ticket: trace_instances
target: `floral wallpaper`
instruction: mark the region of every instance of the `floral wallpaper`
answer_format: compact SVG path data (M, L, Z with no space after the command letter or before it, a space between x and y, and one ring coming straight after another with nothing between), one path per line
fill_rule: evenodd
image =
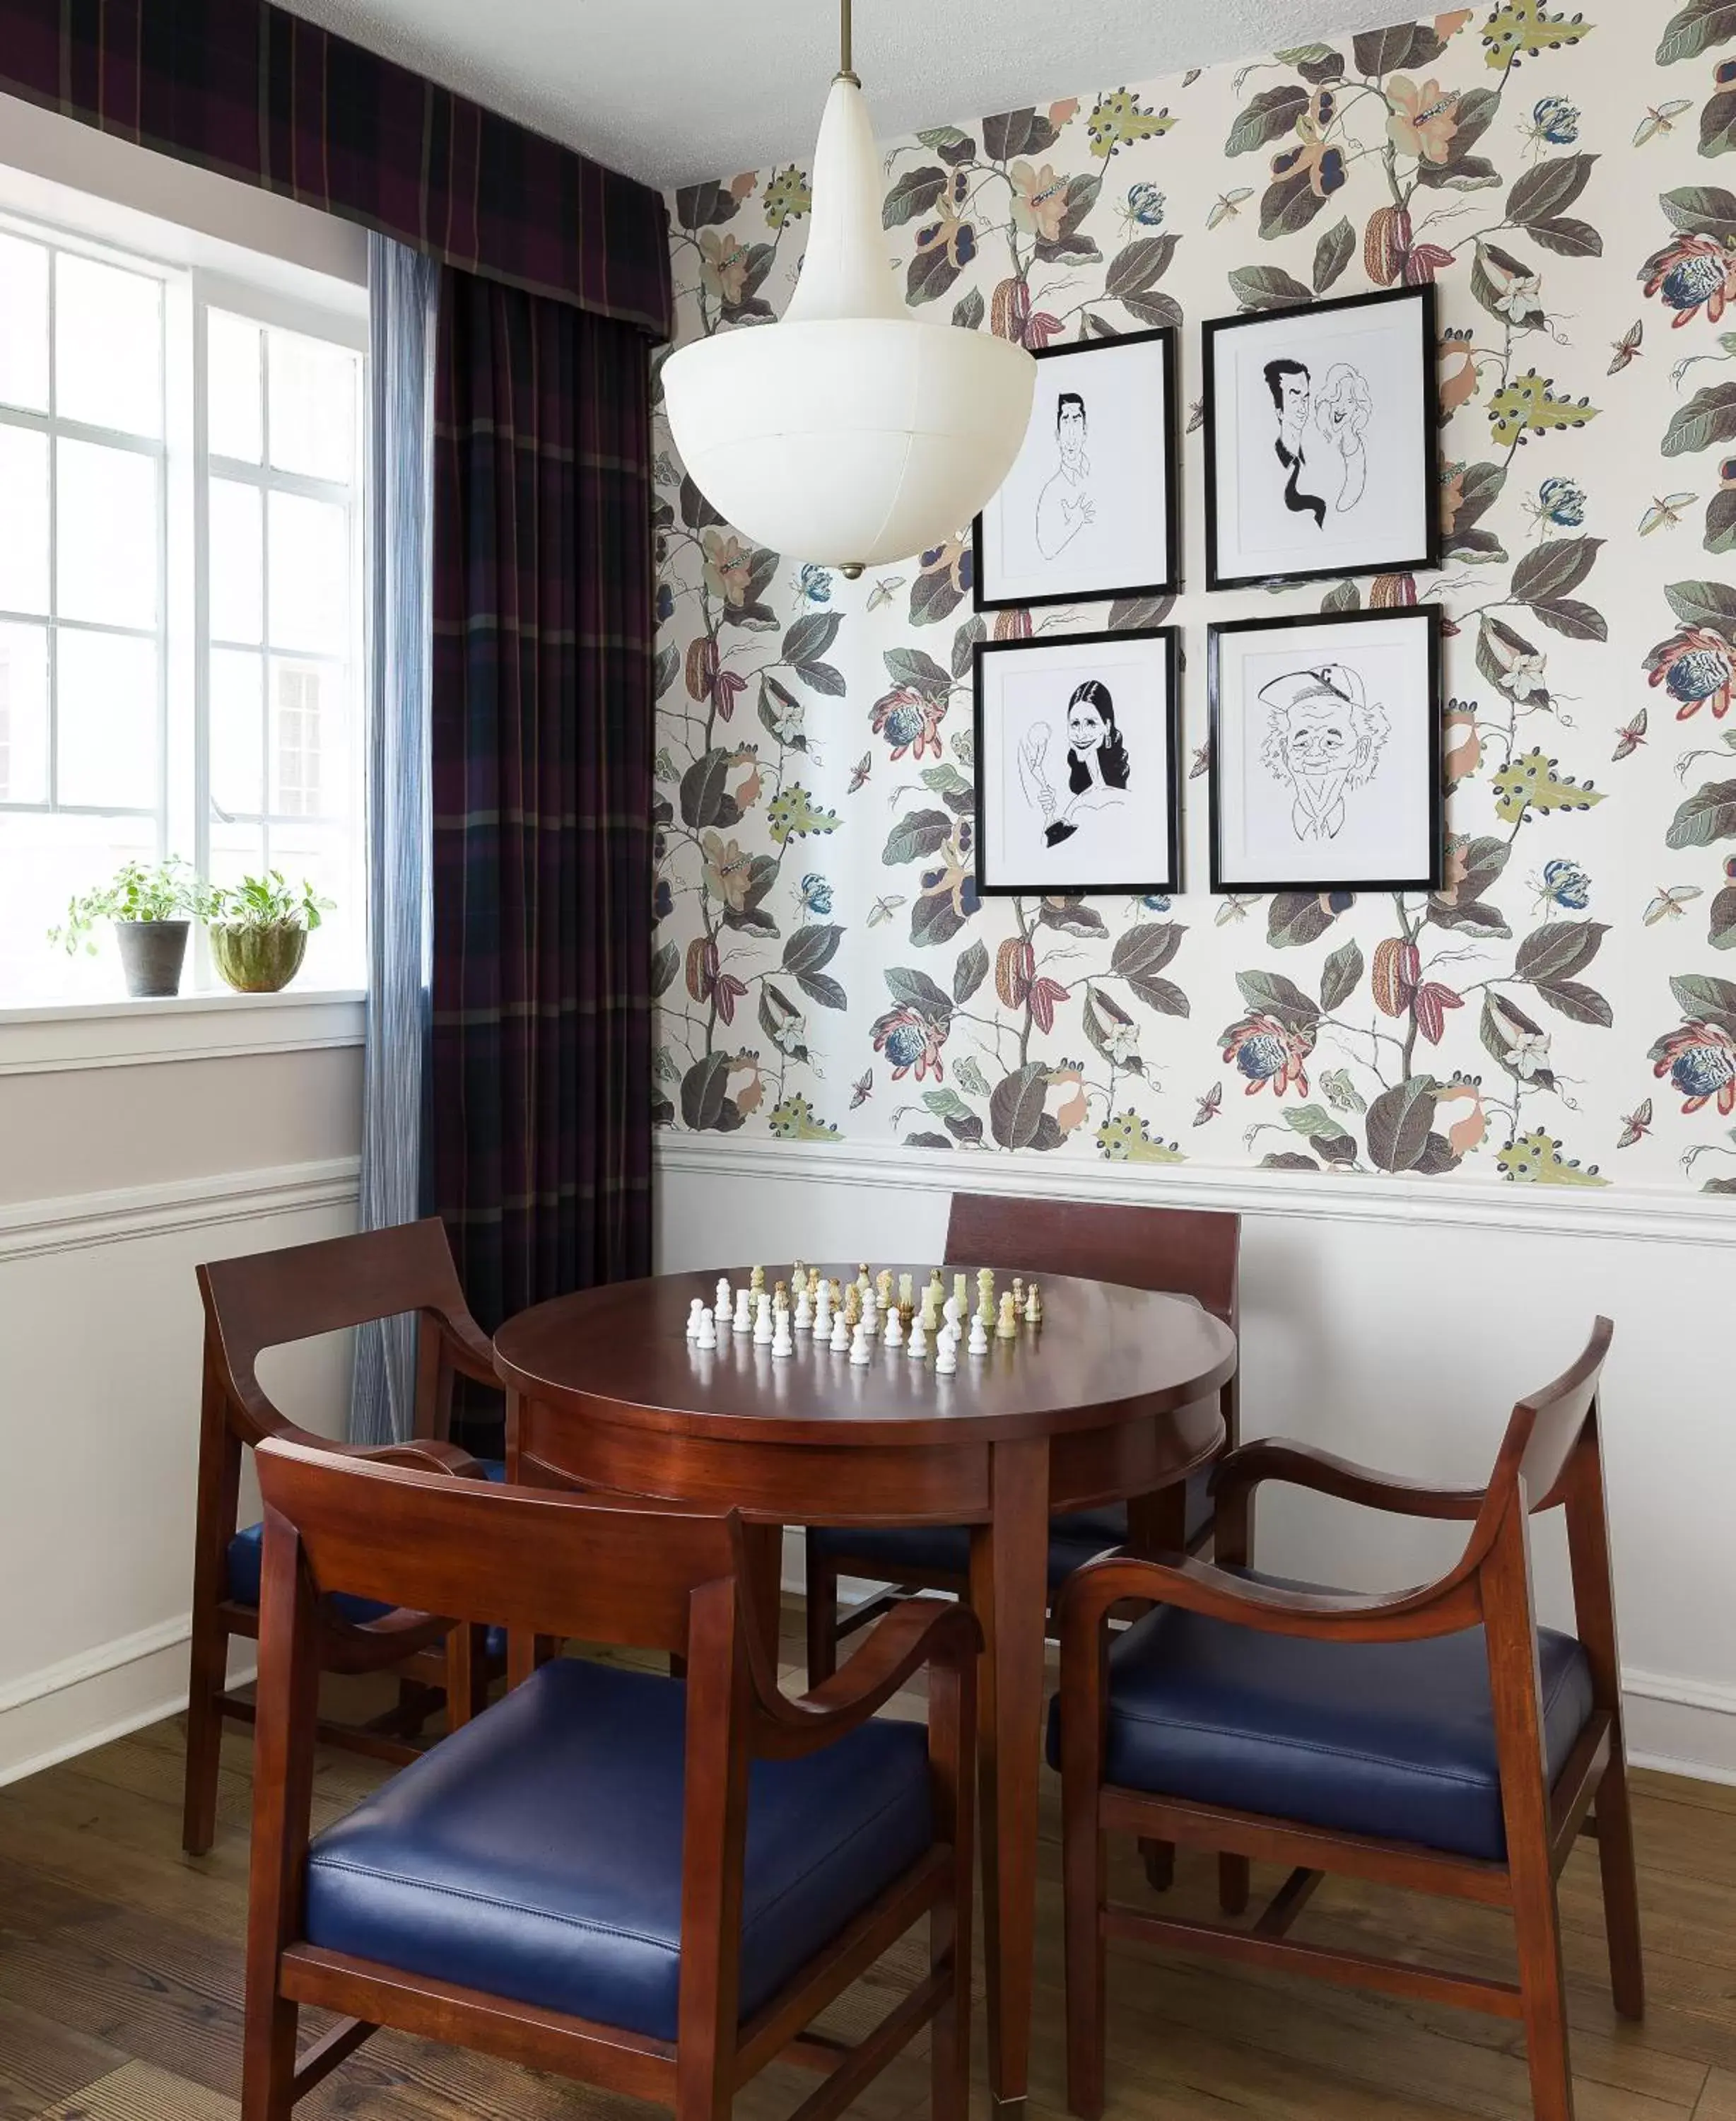
M1503 1184L1736 1190L1736 12L1726 0L1611 7L1595 20L1531 0L1506 0L1164 81L1109 86L888 144L883 221L909 303L953 324L1048 344L1174 323L1182 328L1187 590L1175 600L975 615L968 534L856 582L745 541L714 515L666 445L659 463L659 1116L673 1129L1124 1162L1459 1175ZM1210 316L1425 280L1440 290L1440 572L1211 596L1203 594L1198 325ZM1206 865L1206 624L1258 613L1392 606L1424 599L1446 611L1446 882L1434 894L1211 897ZM970 648L976 639L1163 621L1184 629L1185 895L979 900L973 881ZM682 189L671 203L682 333L753 328L788 301L807 231L807 179L789 166Z

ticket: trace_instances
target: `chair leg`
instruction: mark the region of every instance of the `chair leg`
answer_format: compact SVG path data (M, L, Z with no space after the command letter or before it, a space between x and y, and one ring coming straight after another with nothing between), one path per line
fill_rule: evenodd
M244 2039L243 2076L240 2121L290 2121L295 2101L295 2077L299 2013L297 2006L274 1994L248 1997Z
M184 1848L189 1855L200 1856L208 1853L215 1837L223 1718L218 1700L226 1683L228 1635L221 1625L208 1620L195 1622L191 1650L184 1814Z
M1250 1895L1250 1863L1247 1858L1221 1852L1218 1858L1220 1908L1226 1915L1240 1916L1246 1911Z
M1105 2105L1106 2030L1106 1954L1101 1922L1107 1896L1105 1838L1096 1816L1097 1792L1093 1789L1082 1792L1076 1803L1065 1806L1063 1830L1065 2010L1067 2029L1067 2093L1068 2110L1083 2121L1096 2121Z
M1617 2013L1631 2020L1642 2019L1645 2008L1645 1985L1630 1798L1620 1730L1613 1736L1611 1760L1598 1790L1594 1807L1613 1997Z
M1511 1863L1511 1879L1522 2005L1534 2121L1574 2121L1558 1904L1546 1855L1539 1849L1538 1861Z
M971 1999L970 1930L975 1881L966 1848L966 1861L961 1866L951 1904L931 1911L931 1965L951 1956L953 1990L933 2021L931 2039L931 2121L968 2121L970 2089Z
M805 1578L807 1682L810 1689L833 1676L837 1667L837 1570L816 1553L811 1539L807 1546Z

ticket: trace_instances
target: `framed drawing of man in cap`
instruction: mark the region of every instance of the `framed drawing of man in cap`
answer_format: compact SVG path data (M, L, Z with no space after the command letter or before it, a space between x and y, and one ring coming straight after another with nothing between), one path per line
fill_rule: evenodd
M1211 888L1225 893L1327 890L1434 890L1443 877L1440 608L1418 605L1364 613L1241 621L1212 627L1208 641L1211 730Z

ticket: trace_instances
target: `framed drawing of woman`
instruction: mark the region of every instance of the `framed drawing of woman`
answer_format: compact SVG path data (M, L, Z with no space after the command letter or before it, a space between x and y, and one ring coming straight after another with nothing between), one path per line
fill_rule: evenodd
M1180 888L1179 690L1176 629L1160 627L980 643L975 647L976 871L979 890L985 894L1173 892Z

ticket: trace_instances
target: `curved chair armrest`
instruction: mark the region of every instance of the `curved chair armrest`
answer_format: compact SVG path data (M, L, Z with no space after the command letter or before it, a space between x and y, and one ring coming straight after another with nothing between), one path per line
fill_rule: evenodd
M435 1314L442 1333L449 1359L454 1368L473 1381L499 1389L500 1380L494 1365L494 1352L491 1339L482 1331L467 1310L454 1312L440 1312Z
M1169 1605L1264 1632L1323 1639L1414 1641L1478 1625L1482 1617L1473 1579L1459 1566L1437 1583L1394 1593L1369 1594L1298 1590L1249 1580L1205 1563L1189 1559L1175 1565L1114 1553L1087 1564L1068 1578L1060 1601L1063 1661L1070 1646L1076 1655L1100 1634L1110 1609L1125 1600Z
M1226 1455L1212 1471L1209 1488L1215 1502L1247 1494L1264 1480L1278 1480L1391 1513L1439 1519L1474 1520L1485 1499L1483 1489L1436 1489L1387 1475L1312 1447L1278 1438L1252 1440Z
M355 1460L398 1466L421 1472L449 1474L456 1477L486 1480L488 1476L483 1466L460 1447L442 1440L426 1438L382 1446L334 1445L328 1447L342 1455Z
M833 1744L875 1714L919 1671L929 1664L967 1667L980 1653L983 1639L976 1616L966 1606L928 1599L900 1601L872 1629L857 1650L835 1673L807 1693L794 1699L782 1692L761 1657L752 1656L756 1717L751 1750L759 1757L791 1758Z

